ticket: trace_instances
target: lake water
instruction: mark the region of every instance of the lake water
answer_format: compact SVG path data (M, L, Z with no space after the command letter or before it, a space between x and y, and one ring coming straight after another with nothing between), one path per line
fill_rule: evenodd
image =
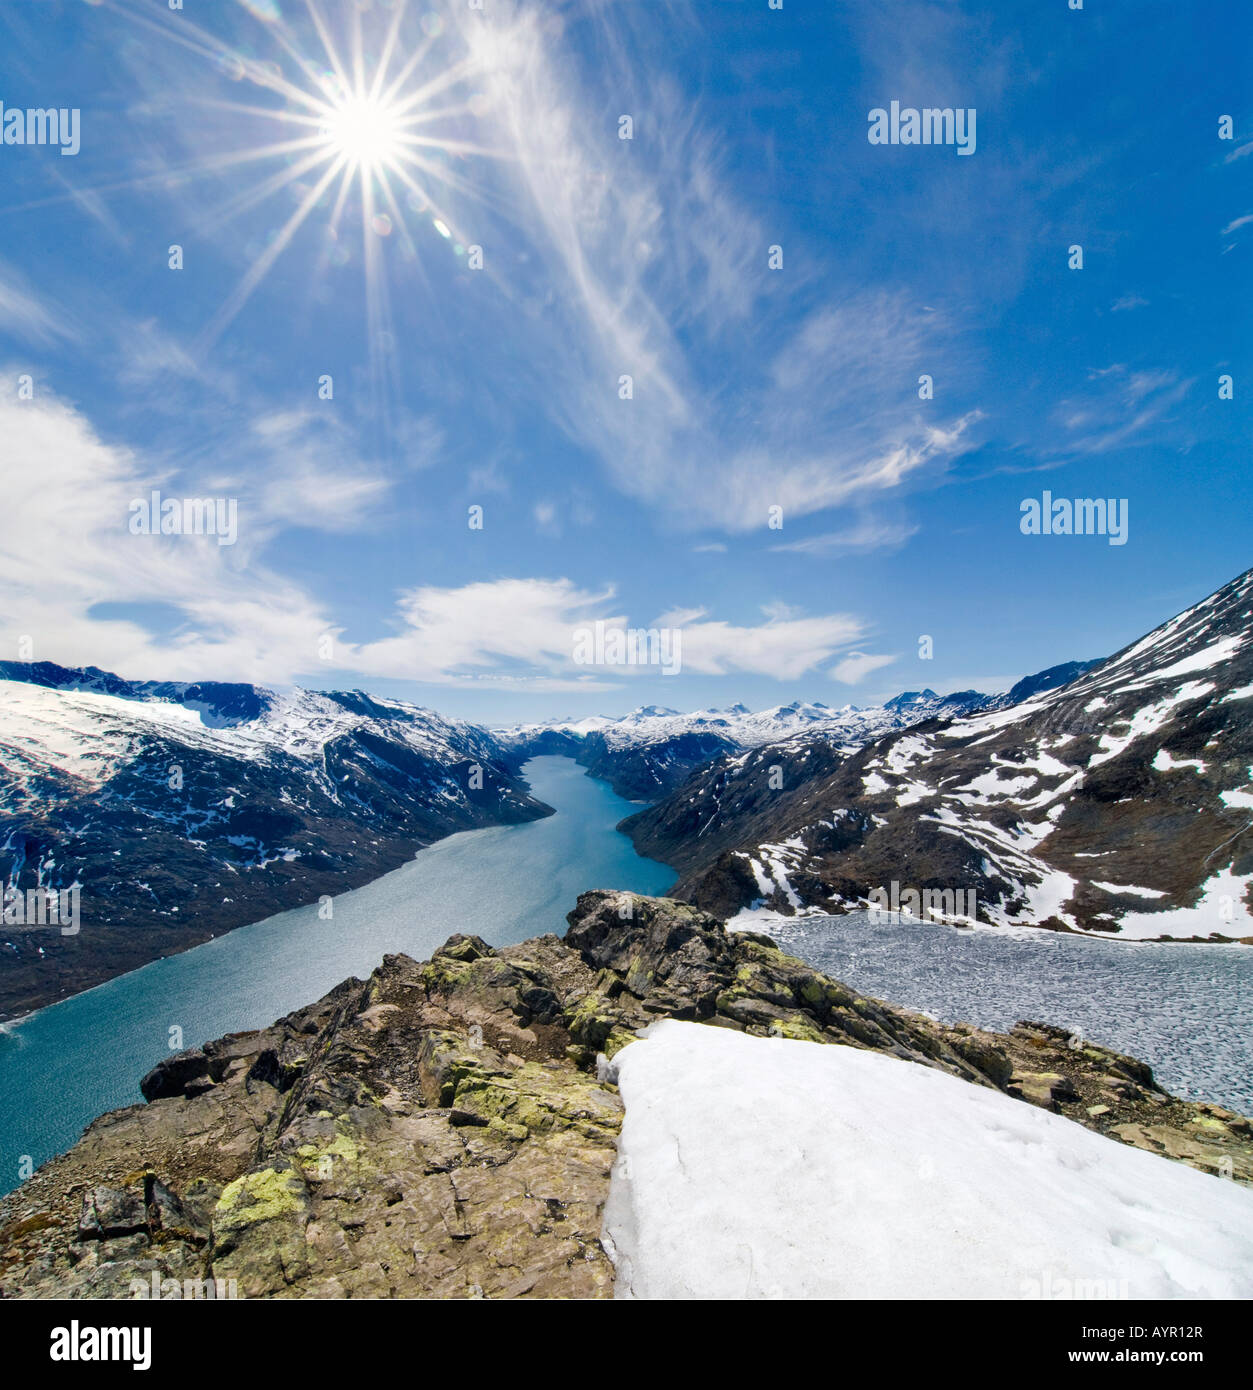
M348 976L367 977L385 953L402 951L422 960L454 933L477 934L497 946L564 929L579 892L600 887L661 894L675 881L671 868L639 857L614 825L635 809L569 759L545 756L528 762L525 773L536 795L558 814L529 824L462 833L436 843L394 872L335 899L332 920L320 920L316 905L285 912L41 1010L0 1036L0 1194L18 1185L23 1155L38 1163L70 1146L96 1114L141 1100L138 1081L170 1048L170 1029L182 1028L180 1047L190 1047L232 1031L260 1027L321 996ZM926 925L875 925L862 913L839 919L795 919L766 928L785 948L863 992L943 1018L1004 1030L1023 1017L1058 1024L1153 1063L1160 1081L1175 1092L1253 1112L1253 1067L1249 1058L1253 1016L1253 948L1121 943L1035 932L1016 937Z
M1160 1084L1179 1096L1216 1102L1253 1115L1253 948L1231 945L1134 943L1030 930L1010 935L984 930L962 930L939 924L873 922L867 913L837 918L811 918L761 924L783 948L866 994L930 1014L945 1022L967 1021L1002 1032L1021 1019L1052 1023L1151 1063Z
M141 968L29 1016L0 1037L0 1195L18 1185L23 1155L38 1164L73 1144L89 1121L107 1110L142 1101L138 1081L170 1049L170 1028L182 1028L180 1047L193 1047L228 1032L259 1028L318 998L349 976L367 977L390 951L425 959L453 933L477 934L498 947L548 932L563 934L579 893L595 888L618 888L657 895L675 882L672 868L637 856L630 841L613 827L637 809L566 757L531 759L523 771L535 795L558 813L540 821L455 834L419 852L411 862L375 881L335 898L332 920L320 920L317 905L290 910Z

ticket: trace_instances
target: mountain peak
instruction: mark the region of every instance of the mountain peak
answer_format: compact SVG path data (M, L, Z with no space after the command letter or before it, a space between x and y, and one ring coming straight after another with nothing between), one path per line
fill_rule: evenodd
M885 708L898 709L930 701L934 701L939 698L934 691L929 688L925 688L921 691L907 691L885 702Z

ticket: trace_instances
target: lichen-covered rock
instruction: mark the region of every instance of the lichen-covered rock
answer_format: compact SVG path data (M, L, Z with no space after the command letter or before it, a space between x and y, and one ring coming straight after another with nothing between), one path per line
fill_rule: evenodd
M1221 1107L1185 1103L1160 1091L1146 1065L1044 1024L1024 1023L1005 1036L936 1021L865 997L783 953L766 935L730 935L716 919L686 904L611 891L582 895L564 941L551 934L497 951L477 937L455 936L426 963L389 955L367 982L348 980L319 1001L257 1032L231 1035L165 1061L143 1080L150 1102L100 1117L72 1150L47 1164L0 1204L0 1297L116 1298L198 1282L249 1297L606 1297L614 1274L599 1234L622 1111L608 1058L659 1017L677 1017L754 1033L880 1050L1058 1110L1111 1137L1241 1181L1253 1182L1253 1126Z

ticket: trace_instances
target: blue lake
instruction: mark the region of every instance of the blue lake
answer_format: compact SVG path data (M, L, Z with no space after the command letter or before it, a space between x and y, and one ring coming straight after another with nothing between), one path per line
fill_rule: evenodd
M164 1054L229 1033L263 1026L320 997L345 978L367 976L388 952L403 952L422 960L454 933L477 934L497 947L566 928L565 917L580 893L596 887L664 893L676 878L672 868L640 857L614 825L639 807L622 799L568 758L544 757L531 760L523 771L536 797L557 809L553 817L521 825L458 833L419 852L411 862L373 882L334 899L332 919L322 920L315 904L281 913L42 1009L0 1035L0 1194L18 1185L24 1155L37 1165L73 1144L87 1123L103 1112L140 1101L139 1080ZM181 1041L171 1050L172 1028L181 1029Z

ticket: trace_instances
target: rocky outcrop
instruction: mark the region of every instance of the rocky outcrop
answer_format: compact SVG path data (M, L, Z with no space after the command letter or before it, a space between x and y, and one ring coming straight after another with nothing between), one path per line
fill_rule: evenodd
M582 895L563 941L552 934L496 951L476 937L455 936L426 963L390 955L366 983L354 979L268 1028L223 1039L163 1061L142 1082L148 1103L102 1116L69 1153L51 1161L0 1203L0 1295L13 1298L175 1296L314 1297L606 1297L613 1290L613 1269L599 1236L622 1112L604 1062L656 1018L676 1017L724 1028L878 1050L1053 1109L1113 1138L1253 1184L1253 1133L1247 1120L1214 1106L1185 1103L1160 1091L1147 1065L1044 1025L1023 1023L1006 1036L946 1025L860 995L785 954L763 935L729 935L718 920L684 903L608 891Z

